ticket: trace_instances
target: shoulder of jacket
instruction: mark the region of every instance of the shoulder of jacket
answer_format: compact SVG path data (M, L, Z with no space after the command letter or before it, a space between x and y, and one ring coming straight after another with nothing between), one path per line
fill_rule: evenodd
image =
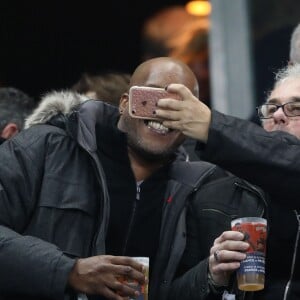
M20 132L25 136L35 136L35 135L39 136L43 136L51 134L66 136L68 135L68 134L65 129L53 125L47 124L38 124L22 131Z
M30 147L35 144L40 146L41 148L44 143L45 145L45 140L48 140L55 139L58 141L64 139L68 136L67 132L65 130L55 126L43 124L39 125L35 125L27 129L22 130L20 133L11 139L13 143L24 148Z
M236 189L237 188L249 191L249 192L253 192L262 197L264 197L265 193L262 188L251 183L246 180L239 177L217 166L214 171L205 183L206 183L207 188L208 187L212 185L216 187L227 186L233 185Z
M226 208L227 209L235 208L236 212L236 216L247 216L245 215L261 216L265 215L267 206L267 194L259 187L250 183L249 182L226 171L226 175L215 177L214 174L201 187L201 195L202 199L208 197L209 201L207 203L208 206L215 205L221 210ZM203 204L207 201L201 201Z
M196 188L209 176L215 172L218 167L211 163L203 161L176 161L172 164L170 174L171 178L181 183L182 184Z

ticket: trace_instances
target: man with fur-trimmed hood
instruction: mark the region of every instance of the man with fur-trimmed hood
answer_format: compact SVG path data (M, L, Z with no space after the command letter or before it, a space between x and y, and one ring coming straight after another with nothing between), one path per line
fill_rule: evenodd
M247 206L247 214L261 215L265 208L257 202L257 192L248 187L244 189L234 184L238 179L211 164L203 162L187 163L179 149L185 137L178 131L167 129L158 121L133 118L129 115L128 92L121 96L119 109L101 101L88 100L85 96L71 92L49 92L26 122L26 130L0 147L0 291L1 299L111 299L118 300L141 297L141 292L121 282L119 277L125 277L142 285L149 281L149 300L167 300L171 288L176 295L176 289L185 289L186 299L203 299L215 291L208 279L208 250L217 235L224 230L223 223L230 227L230 216L244 215ZM197 98L198 94L197 80L188 66L174 59L164 57L149 60L138 66L131 78L130 85L164 87L172 83L183 83ZM200 204L199 198L208 199L217 206L209 205L216 219L221 220L217 226L215 220L210 224L215 227L210 234L199 232L205 248L196 249L189 235L189 221L193 217L185 217ZM142 256L150 258L150 275L146 278L143 266L130 257ZM230 199L231 205L221 212L223 199ZM243 195L247 195L247 204L241 208L239 204ZM218 182L213 189L201 189L213 182Z

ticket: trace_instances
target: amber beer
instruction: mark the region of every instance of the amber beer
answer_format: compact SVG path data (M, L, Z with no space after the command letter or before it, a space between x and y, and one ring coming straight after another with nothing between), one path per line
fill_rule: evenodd
M247 257L242 261L240 267L237 271L237 280L239 289L245 291L256 291L264 289L265 275L265 256L266 250L267 228L267 223L266 219L262 218L254 217L248 217L236 219L231 222L232 230L242 232L245 236L245 241L249 243L250 247L248 249L246 253Z
M119 279L119 280L134 289L140 292L140 296L136 298L131 298L128 300L148 300L148 283L145 284L141 286L139 283L133 280L129 280L128 278L122 278L124 277L120 278ZM149 277L149 257L132 257L132 258L140 263L145 266L145 274L148 279Z

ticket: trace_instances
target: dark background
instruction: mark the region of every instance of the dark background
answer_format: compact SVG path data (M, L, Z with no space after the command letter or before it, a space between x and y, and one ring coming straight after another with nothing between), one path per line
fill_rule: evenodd
M166 6L178 4L186 4L186 0L111 0L92 2L88 1L72 2L26 1L2 0L0 4L0 83L17 87L38 99L44 93L50 90L67 88L75 83L83 72L98 72L108 70L131 72L140 62L142 52L141 37L142 25L147 18ZM300 0L286 0L285 4L277 0L250 0L250 10L252 26L253 46L253 60L256 95L256 99L258 103L264 100L265 92L272 85L274 72L286 63L288 58L290 34L293 28L300 20Z
M0 4L0 80L6 85L10 85L19 88L33 96L38 97L46 91L53 89L67 88L77 81L82 72L94 72L106 70L113 70L131 72L140 61L141 51L141 27L146 18L165 6L172 4L185 4L185 1L152 0L142 1L111 0L107 1L102 0L97 2L80 1L80 3L60 3L41 1L33 5L26 1L15 2L11 1Z

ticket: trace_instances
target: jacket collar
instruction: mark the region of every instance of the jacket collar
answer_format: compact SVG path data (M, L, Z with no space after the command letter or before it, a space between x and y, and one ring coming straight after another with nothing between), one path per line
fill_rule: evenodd
M111 126L112 122L116 124L118 119L119 115L118 109L116 107L104 102L97 100L88 100L83 103L76 108L68 117L67 125L67 129L71 136L85 149L90 152L95 152L97 149L97 140L96 129L97 125L107 127L107 125Z

